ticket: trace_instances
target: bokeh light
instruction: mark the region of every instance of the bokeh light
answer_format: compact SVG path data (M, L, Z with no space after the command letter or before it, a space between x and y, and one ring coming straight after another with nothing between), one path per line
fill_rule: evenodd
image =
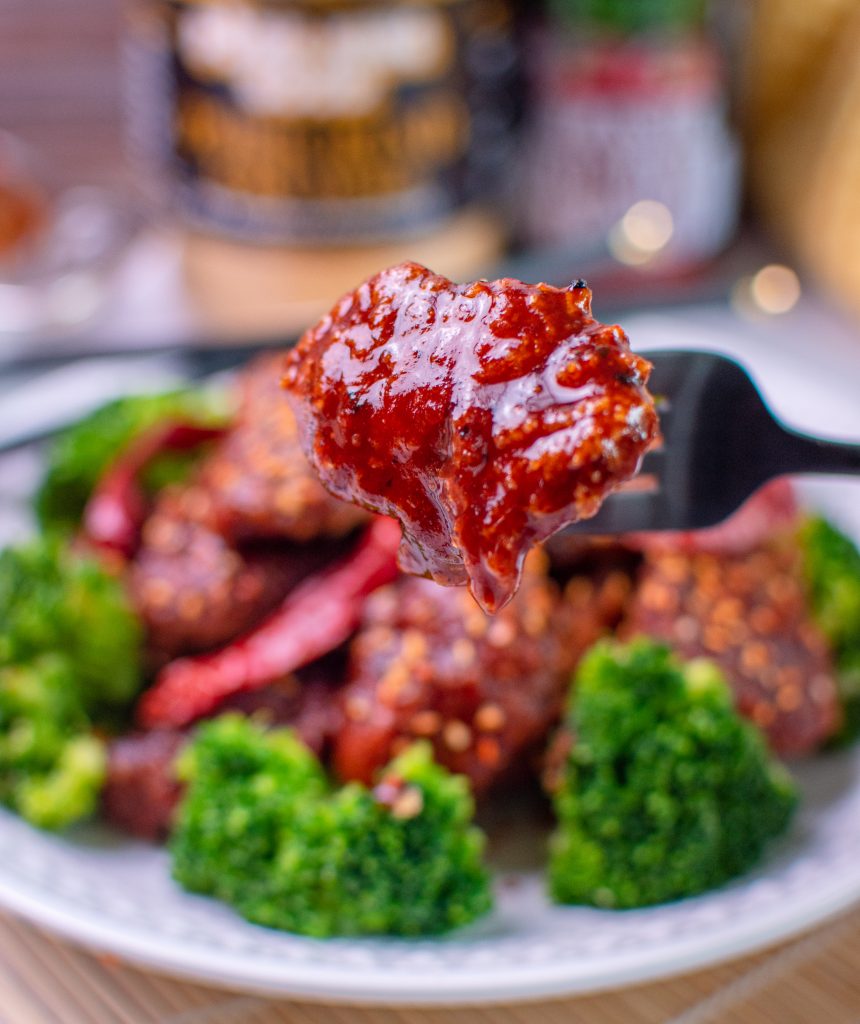
M608 239L609 248L615 258L628 265L640 265L650 261L663 251L671 239L674 232L674 222L671 212L665 204L654 200L640 200L631 206L624 215L610 231Z
M741 278L736 284L732 292L732 305L736 313L748 319L786 314L795 307L801 296L802 291L800 281L796 272L789 267L779 264L770 264L763 267L752 276Z

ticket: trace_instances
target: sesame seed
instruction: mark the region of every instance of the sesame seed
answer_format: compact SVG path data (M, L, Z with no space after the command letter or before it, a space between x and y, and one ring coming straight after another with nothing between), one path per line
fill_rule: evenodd
M794 687L800 690L803 680L803 676L799 668L795 666L784 666L777 671L776 676L780 687Z
M776 630L779 624L779 617L773 608L768 606L756 606L749 612L748 621L754 632L764 635L770 635Z
M390 666L380 681L378 691L379 698L383 703L395 704L408 681L410 674L408 668L402 661L396 660Z
M754 578L748 566L743 564L728 565L725 580L727 589L731 592L738 595L743 595L748 594L753 587Z
M144 531L144 540L147 545L167 552L178 551L183 547L184 533L173 523L160 519L155 519L150 521Z
M757 680L762 687L767 690L774 690L779 688L779 674L778 670L772 667L766 667L759 672L757 676Z
M382 622L388 622L393 618L397 610L398 600L397 589L391 584L375 591L368 602L368 612L375 619Z
M753 641L745 646L741 653L741 666L747 672L752 674L762 669L768 664L769 658L768 649L764 643L757 641Z
M578 607L583 607L588 605L591 601L594 595L594 584L586 577L581 576L574 577L566 584L564 593L565 599Z
M351 721L358 722L366 721L371 717L372 705L370 700L365 697L359 696L352 696L346 701L345 710L346 715Z
M297 514L300 510L300 497L291 486L282 486L275 493L273 497L273 504L274 508L279 514L289 516Z
M488 642L494 647L501 648L508 646L512 643L516 636L516 628L513 622L507 618L503 619L497 618L489 627L487 635Z
M156 578L152 578L145 581L141 588L141 592L144 603L156 609L162 609L168 606L174 593L172 588L164 579Z
M835 689L835 684L831 677L825 674L819 673L813 677L810 686L810 693L812 700L816 703L823 704L827 703L832 699Z
M467 614L464 624L467 635L474 639L478 639L482 637L486 634L488 627L488 620L482 611L477 614Z
M463 722L459 720L451 720L445 724L442 735L445 745L452 751L456 753L461 753L467 750L471 746L472 740L472 733L469 727Z
M762 728L767 728L772 725L776 718L776 712L774 708L765 703L760 703L755 705L752 711L751 716L754 722Z
M810 623L802 623L798 628L798 635L806 649L815 654L823 653L825 647L822 636Z
M422 632L416 629L408 629L402 634L401 647L402 656L407 663L414 663L424 659L427 655L428 645L426 637Z
M543 611L539 609L531 607L527 608L523 616L523 627L526 634L533 637L541 636L546 630L548 622L548 615Z
M610 602L617 603L627 598L631 591L632 585L630 577L622 571L614 571L608 575L603 585L601 599L604 604ZM672 612L677 609L677 601L674 594L671 605Z
M415 787L407 787L397 796L391 806L391 816L398 820L407 820L417 817L423 809L424 799L421 790Z
M736 598L729 597L718 600L712 611L712 621L723 626L728 625L739 619L743 614L743 606L740 600Z
M451 657L457 667L462 668L466 668L472 665L476 659L476 652L475 645L469 640L465 638L459 638L453 644L451 648Z
M504 727L506 720L506 716L504 710L497 705L488 703L481 706L477 711L474 717L474 724L479 731L488 732L495 732L499 731Z
M731 624L727 629L731 644L738 647L745 643L749 639L750 631L749 627L743 619L739 619Z
M494 738L483 736L478 739L476 746L476 753L479 760L482 764L492 767L497 766L501 759L501 748L499 742Z
M438 733L442 727L443 722L442 717L439 713L431 709L427 709L416 713L411 719L409 723L409 729L414 735L427 737L432 736Z
M361 637L362 647L369 654L383 651L389 649L393 644L395 640L395 634L393 630L386 626L376 626L363 632Z
M790 712L799 708L802 702L802 693L800 687L795 685L784 685L777 691L776 701L778 708L783 711Z
M690 569L688 560L680 555L665 556L661 561L661 569L664 576L667 581L674 584L681 584L688 578Z
M642 604L646 609L663 613L672 611L677 604L677 598L675 592L658 580L648 580L643 584L640 597Z
M703 631L702 640L704 648L713 654L721 654L725 652L730 645L730 638L728 632L720 626L712 625L707 625Z
M674 632L677 639L684 644L692 644L698 639L700 627L698 621L693 616L683 616L675 621Z
M782 575L773 578L768 581L765 588L767 593L775 602L784 604L790 600L796 595L797 591L795 584L789 577Z
M204 600L202 596L198 594L185 594L178 600L177 610L180 618L186 621L194 621L200 618L204 609Z

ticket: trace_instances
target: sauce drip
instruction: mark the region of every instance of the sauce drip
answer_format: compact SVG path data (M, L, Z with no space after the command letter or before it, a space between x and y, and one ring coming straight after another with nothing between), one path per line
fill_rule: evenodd
M399 520L404 533L398 560L404 570L449 585L468 584L480 605L490 613L501 609L515 593L528 549L571 522L594 515L607 494L633 475L659 432L654 404L645 387L651 365L630 351L628 339L620 327L600 325L590 314L591 293L581 281L565 289L507 279L458 285L418 264L404 263L374 276L344 298L288 355L284 382L296 413L304 450L325 486L335 495Z

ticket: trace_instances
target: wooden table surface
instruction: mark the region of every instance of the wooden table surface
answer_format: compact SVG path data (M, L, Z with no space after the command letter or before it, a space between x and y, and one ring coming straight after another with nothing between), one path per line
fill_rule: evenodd
M48 936L19 921L0 916L0 1023L5 1024L254 1024L728 1024L858 1024L860 1016L860 913L859 909L775 951L656 984L643 985L601 995L518 1005L438 1009L332 1006L267 999L182 982L134 969L112 958L94 956Z

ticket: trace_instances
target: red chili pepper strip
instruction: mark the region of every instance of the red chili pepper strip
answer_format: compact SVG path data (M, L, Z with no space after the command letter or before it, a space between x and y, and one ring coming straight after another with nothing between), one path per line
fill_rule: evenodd
M168 420L154 426L134 439L101 478L88 502L83 515L83 539L96 547L116 551L127 557L132 557L137 550L141 527L146 515L147 503L139 478L145 468L163 453L189 451L206 442L219 439L225 435L226 428L203 426L184 421Z
M164 667L138 705L138 720L143 727L181 727L216 710L225 699L238 693L257 690L329 652L345 641L359 624L366 596L398 575L396 555L402 535L398 523L382 517L373 522L351 555L303 581L261 625L216 653L177 660Z

